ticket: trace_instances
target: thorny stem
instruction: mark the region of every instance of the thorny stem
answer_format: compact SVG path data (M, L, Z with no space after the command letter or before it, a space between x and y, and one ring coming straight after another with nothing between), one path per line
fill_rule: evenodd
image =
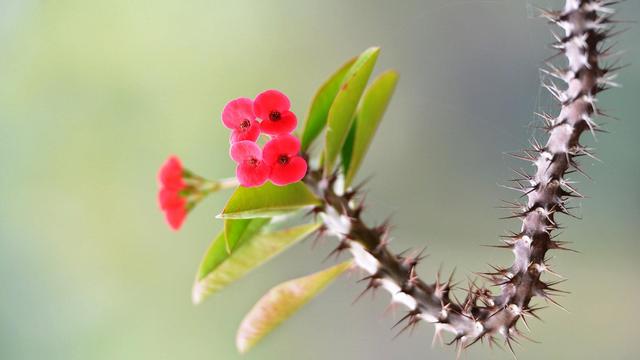
M359 190L350 190L341 195L334 190L335 178L325 179L320 171L311 171L304 181L324 199L323 205L316 210L324 221L323 231L336 235L341 241L336 251L350 250L359 266L369 274L367 290L382 287L389 291L394 303L401 303L408 307L407 324L403 330L414 326L421 320L435 324L437 338L443 329L452 333L459 351L483 339L498 344L493 336L501 334L512 353L512 342L523 336L516 326L520 318L526 326L526 317L538 317L536 311L541 308L530 305L532 298L538 296L557 305L552 296L560 291L553 287L559 282L547 282L540 277L545 272L551 273L546 258L547 251L553 249L565 249L563 242L555 240L552 232L558 228L555 213L570 214L566 204L570 197L582 197L564 176L575 171L582 173L576 158L583 156L593 157L590 149L580 144L580 136L586 129L594 133L600 129L591 116L604 114L595 107L596 94L616 84L612 82L615 67L606 67L601 64L602 59L611 56L610 49L603 49L602 44L608 38L615 35L612 31L611 9L607 7L617 1L595 0L567 0L564 11L545 11L542 15L566 31L564 36L556 36L555 48L565 56L567 64L561 68L551 65L544 72L566 84L562 89L552 81L543 84L560 103L562 111L556 116L542 115L548 137L544 145L534 141L532 149L525 149L517 158L531 162L536 170L531 175L523 171L516 171L521 178L515 180L517 190L527 197L527 204L512 203L515 210L513 217L522 219L521 231L506 238L501 247L511 249L516 257L514 263L508 268L494 267L494 271L482 275L502 290L500 294L492 295L491 291L472 282L469 286L464 301L458 301L451 293L451 278L443 283L439 278L429 285L416 275L416 265L421 258L419 254L411 256L393 254L387 246L388 226L369 227L361 219L362 206L353 204Z

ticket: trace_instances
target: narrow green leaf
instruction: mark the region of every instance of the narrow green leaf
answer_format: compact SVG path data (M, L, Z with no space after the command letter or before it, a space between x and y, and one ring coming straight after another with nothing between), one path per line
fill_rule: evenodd
M317 91L312 101L309 111L307 115L301 140L302 151L306 151L311 144L320 133L325 126L327 121L327 117L329 110L348 71L354 63L356 59L355 57L348 61L329 78Z
M373 47L368 49L360 55L354 64L347 73L338 93L329 111L327 121L327 129L325 138L324 167L324 172L328 174L332 171L336 161L341 152L344 143L352 124L355 110L364 90L375 65L380 49L376 47Z
M224 234L221 232L208 249L201 263L192 293L192 299L195 304L200 303L207 296L220 290L235 281L241 278L253 269L261 265L318 229L319 224L306 224L287 229L258 234L238 244L231 254L226 253Z
M353 123L343 146L341 153L342 165L343 173L346 174L349 168L352 156L355 138L356 133L357 121L357 117L353 122Z
M226 250L224 234L224 231L221 231L216 237L210 245L200 263L196 277L196 282L201 280L216 269L218 266L228 258L230 254Z
M262 217L271 217L284 214L298 210L305 207L321 204L319 200L308 188L302 181L285 186L278 186L268 183L260 187L252 188L238 187L229 199L222 212L218 217L228 219L242 219Z
M228 254L230 254L235 248L239 244L243 241L252 237L262 229L266 224L270 222L270 218L257 218L253 219L225 219L224 222L225 246Z
M245 353L266 335L277 327L318 294L352 265L349 261L310 275L285 282L271 289L256 303L243 320L238 330L236 338L236 345L239 352Z
M352 144L345 144L353 146L348 152L343 150L343 161L346 165L346 172L345 185L348 186L352 183L373 138L390 100L396 87L399 75L396 71L390 70L385 72L375 79L364 94L356 115L356 119L352 129L355 133L354 139ZM349 156L346 160L344 156Z

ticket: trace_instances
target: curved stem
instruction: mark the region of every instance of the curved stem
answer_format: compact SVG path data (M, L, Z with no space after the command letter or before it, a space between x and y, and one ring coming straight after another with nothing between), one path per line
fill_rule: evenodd
M369 227L360 218L362 207L353 203L357 190L340 194L333 190L335 179L323 179L320 170L310 172L305 181L325 202L317 211L324 221L324 230L337 236L341 241L336 251L349 250L353 255L357 265L369 274L367 290L382 287L391 293L392 302L404 304L408 309L406 330L421 320L435 324L437 337L443 329L454 334L454 341L461 349L486 337L492 343L496 342L494 335L501 334L511 350L511 340L521 334L516 326L521 318L525 325L527 316L536 316L537 307L531 305L531 299L537 296L555 303L551 296L560 291L553 287L558 282L547 282L540 277L546 272L551 274L546 257L547 251L553 249L565 249L563 243L554 239L552 232L558 228L556 213L570 214L567 205L568 198L581 196L566 178L567 174L576 171L582 173L577 161L578 156L591 156L590 149L580 144L580 136L586 129L595 132L600 129L591 116L601 114L595 106L595 98L598 93L615 84L611 82L611 69L601 67L600 60L609 54L599 46L611 35L610 17L612 12L603 0L566 0L565 10L544 12L545 17L565 30L565 36L558 36L554 45L565 57L567 64L560 69L552 65L545 72L566 84L561 89L552 80L543 84L561 104L561 112L556 116L542 115L548 137L544 145L534 141L532 147L515 156L531 163L536 170L533 174L517 171L521 178L515 180L517 189L527 198L526 204L513 203L514 216L522 221L521 230L506 239L502 247L511 249L515 256L514 264L507 268L496 268L484 276L501 289L501 294L493 295L491 291L472 282L463 301L457 300L451 293L452 286L451 279L443 282L438 277L434 283L426 283L418 277L415 269L421 254L395 255L387 247L388 226Z

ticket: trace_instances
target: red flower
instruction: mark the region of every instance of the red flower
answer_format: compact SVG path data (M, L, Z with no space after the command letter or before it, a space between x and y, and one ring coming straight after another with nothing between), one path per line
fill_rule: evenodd
M287 134L294 130L297 125L297 119L295 114L290 111L290 102L287 96L276 90L266 90L258 95L255 100L253 106L254 112L258 118L262 119L260 126L262 132L273 136Z
M162 166L159 173L158 178L160 183L162 187L172 189L182 189L185 185L182 178L183 174L183 168L179 158L175 156L170 156L167 160Z
M180 190L174 189L170 189L161 187L158 192L158 200L160 208L164 211L165 210L177 208L182 207L186 204L186 200L180 196Z
M256 120L253 109L253 101L248 98L238 98L228 102L225 106L222 113L222 121L225 127L233 130L230 139L231 143L245 140L256 141L260 134L260 125Z
M275 138L270 141L264 146L263 155L264 162L271 167L271 171L269 179L275 184L281 186L299 181L305 176L307 169L307 164L305 160L298 155L300 148L300 142L296 137L289 135L283 135Z
M179 194L186 186L183 180L183 168L179 158L172 156L162 165L158 176L160 184L160 188L158 192L158 200L160 208L164 211L166 220L172 229L177 230L180 228L187 214L186 206L187 200Z
M267 180L269 176L270 170L269 166L262 160L262 156L260 148L256 143L249 141L240 141L233 144L230 149L230 157L238 164L236 168L236 175L240 184L246 187L255 187L263 185Z
M167 222L173 230L179 230L186 217L187 213L185 206L181 207L165 210L165 217Z

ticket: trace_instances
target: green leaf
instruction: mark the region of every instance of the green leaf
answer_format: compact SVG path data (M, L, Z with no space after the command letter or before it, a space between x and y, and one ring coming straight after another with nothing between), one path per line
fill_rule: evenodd
M380 49L376 47L373 47L368 49L360 55L354 64L347 73L338 93L329 111L327 122L327 128L325 141L324 164L324 172L327 174L331 173L349 132L357 105L375 65Z
M326 124L329 110L349 69L350 69L356 60L355 57L348 61L327 80L317 91L312 101L305 123L303 133L301 139L301 143L302 151L306 151L311 144L320 133Z
M395 90L399 75L396 71L389 70L377 77L365 92L358 110L354 124L352 128L354 132L353 144L346 143L345 146L349 145L353 148L343 150L343 161L346 170L345 186L349 186L352 183L373 138L386 109Z
M236 345L239 352L245 353L266 335L277 327L309 301L317 295L352 265L349 261L310 275L285 282L271 289L256 303L243 320L238 330L236 338Z
M236 246L247 239L249 239L259 232L266 224L270 222L270 218L257 218L253 219L225 219L224 223L225 245L226 249L229 254L234 250Z
M357 122L357 118L353 122L353 123L343 146L341 153L342 165L343 173L346 174L349 168L352 156L355 138L356 132Z
M192 299L195 304L199 304L207 296L218 291L247 274L253 269L261 265L312 233L319 228L320 224L307 224L268 233L262 233L245 240L238 244L231 254L226 252L224 233L220 233L210 246L201 263L192 292Z
M268 183L260 187L251 188L239 187L236 190L231 196L222 212L218 217L228 219L243 219L261 217L271 217L288 213L310 206L319 205L320 201L308 188L302 181L285 186L278 186Z

